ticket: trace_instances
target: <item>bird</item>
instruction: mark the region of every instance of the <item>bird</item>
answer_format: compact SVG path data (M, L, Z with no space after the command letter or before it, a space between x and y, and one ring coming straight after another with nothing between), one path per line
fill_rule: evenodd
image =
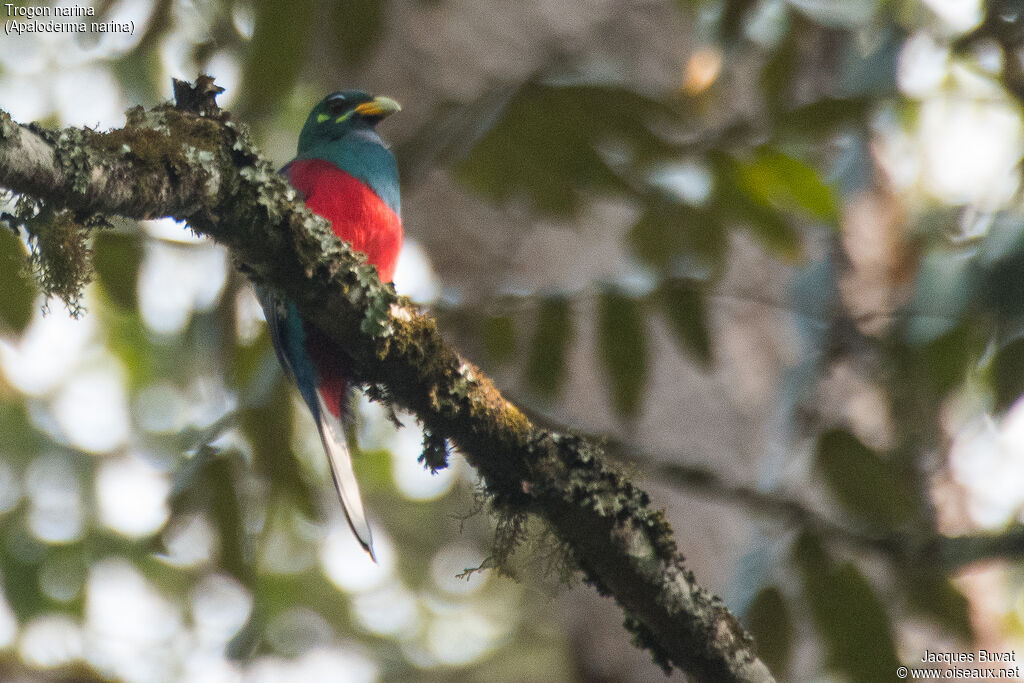
M368 262L376 267L381 281L392 283L403 239L398 168L393 153L375 129L379 122L402 108L395 100L357 90L341 90L328 95L311 110L299 135L296 157L280 170L311 210L329 221L335 235L366 255ZM256 288L268 325L269 335L280 364L297 387L316 424L348 524L362 547L376 562L371 531L359 491L345 429L350 422L349 397L353 389L345 378L346 353L314 324L302 317L293 301L270 288Z

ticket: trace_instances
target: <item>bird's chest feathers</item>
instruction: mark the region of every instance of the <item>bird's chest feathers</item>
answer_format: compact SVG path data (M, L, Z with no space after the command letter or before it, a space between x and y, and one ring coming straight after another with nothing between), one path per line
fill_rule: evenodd
M303 193L306 205L317 214L329 220L335 233L342 239L351 243L355 249L366 254L370 263L376 266L383 281L392 281L402 240L402 226L397 210L388 205L372 187L329 161L321 159L296 159L287 168L287 176L294 187Z

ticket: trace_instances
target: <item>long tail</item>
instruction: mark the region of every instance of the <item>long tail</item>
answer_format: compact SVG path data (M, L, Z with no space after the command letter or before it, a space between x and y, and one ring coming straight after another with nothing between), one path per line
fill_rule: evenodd
M316 422L324 449L328 457L333 477L346 517L355 536L374 561L376 560L372 544L372 536L355 477L343 423L344 410L340 404L346 395L344 378L339 367L330 361L329 355L321 359L322 367L318 369L306 346L307 331L294 304L271 290L257 287L257 294L263 307L274 349L282 366L298 387ZM328 386L335 400L330 402L338 415L332 414L321 392ZM330 375L327 382L323 382L322 371ZM321 345L313 344L313 348L319 349Z
M319 433L330 464L332 475L349 525L357 539L376 563L372 540L372 535L360 494L345 431L340 419L332 415L325 404L322 396L317 392L318 401L317 422Z

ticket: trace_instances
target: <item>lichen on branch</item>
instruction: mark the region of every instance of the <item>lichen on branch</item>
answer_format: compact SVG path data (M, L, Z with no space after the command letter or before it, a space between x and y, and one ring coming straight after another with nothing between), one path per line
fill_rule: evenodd
M365 258L337 239L325 221L304 208L291 187L257 151L243 127L215 105L216 88L210 78L188 87L176 83L179 104L130 109L124 128L106 132L71 128L55 131L17 125L0 111L0 185L33 198L50 209L136 218L173 217L230 248L237 266L256 283L279 290L350 355L353 379L417 416L428 435L424 461L428 467L442 466L447 443L455 446L479 473L493 507L510 520L536 514L549 525L590 584L619 603L626 615L625 626L665 669L675 666L704 681L772 681L771 674L754 653L750 638L720 600L700 587L686 568L664 515L651 509L647 495L609 465L600 446L582 438L539 429L501 395L488 377L444 342L435 321L379 280Z

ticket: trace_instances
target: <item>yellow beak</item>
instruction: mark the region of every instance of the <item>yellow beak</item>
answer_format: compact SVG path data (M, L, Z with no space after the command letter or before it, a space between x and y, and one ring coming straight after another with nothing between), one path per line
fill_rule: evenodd
M383 118L401 110L400 104L395 100L385 96L378 96L371 101L360 104L353 110L358 114L364 116L370 116Z

